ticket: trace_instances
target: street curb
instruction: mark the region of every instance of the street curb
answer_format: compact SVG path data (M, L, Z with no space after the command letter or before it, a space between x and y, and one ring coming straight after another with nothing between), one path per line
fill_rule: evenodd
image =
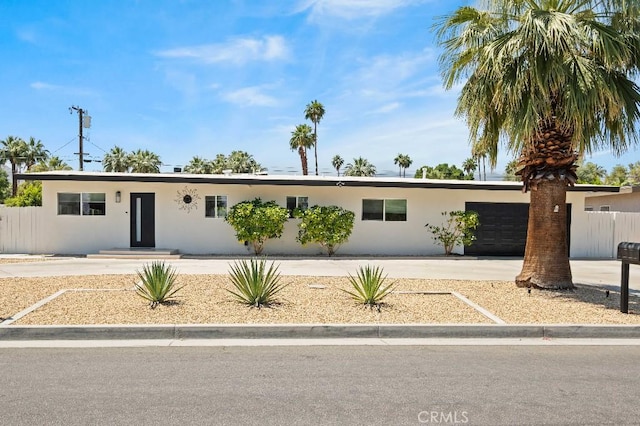
M52 340L143 340L166 339L178 340L201 339L298 339L351 338L510 338L580 338L633 339L640 338L640 325L583 325L579 324L561 325L551 324L547 325L533 324L518 325L452 324L441 325L347 324L285 324L279 325L263 324L233 324L183 325L170 324L166 325L104 325L70 326L0 326L0 341Z

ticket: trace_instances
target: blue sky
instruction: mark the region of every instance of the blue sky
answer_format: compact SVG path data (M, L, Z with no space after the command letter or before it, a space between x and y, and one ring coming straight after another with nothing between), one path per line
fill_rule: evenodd
M273 174L300 173L299 155L289 149L289 138L296 125L305 123L304 108L311 100L319 100L327 112L318 127L318 160L321 174L334 174L330 161L338 153L348 162L363 155L384 174L397 173L393 160L398 153L409 154L413 161L410 173L418 167L446 162L460 166L470 152L466 125L453 115L458 92L443 90L437 66L438 51L431 28L435 18L469 2L426 0L116 0L88 1L68 0L1 0L0 5L0 50L3 60L0 77L3 100L0 107L0 139L10 135L40 139L49 150L77 169L78 117L68 111L73 104L89 111L93 126L86 131L85 152L97 161L116 144L128 151L146 148L160 155L166 172L185 164L195 155L210 159L233 150L246 150ZM627 164L638 160L638 150L617 159L607 152L597 153L590 159L609 170L617 163ZM496 171L502 172L509 155L503 152ZM87 163L84 170L101 170L100 162Z

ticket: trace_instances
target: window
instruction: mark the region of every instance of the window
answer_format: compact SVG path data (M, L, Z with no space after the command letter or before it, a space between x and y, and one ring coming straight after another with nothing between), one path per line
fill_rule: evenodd
M77 215L88 216L99 215L101 216L106 214L106 210L105 193L58 193L58 215Z
M404 199L390 199L386 200L370 199L363 199L362 208L362 220L389 221L407 221L407 201Z
M227 196L205 196L205 217L220 218L226 217L227 211Z
M593 207L591 206L585 206L585 211L593 211Z
M308 207L308 197L304 197L286 196L286 208L288 209L290 218L293 217L293 211L298 208L305 211Z
M604 211L606 212L610 211L610 206L608 205L602 205L604 206L600 206L600 211Z

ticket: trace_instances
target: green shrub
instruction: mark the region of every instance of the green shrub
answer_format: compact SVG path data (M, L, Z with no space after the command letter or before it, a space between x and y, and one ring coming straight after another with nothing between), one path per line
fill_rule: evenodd
M326 250L329 256L333 255L340 245L348 240L353 228L355 215L354 213L337 206L313 206L308 209L304 210L297 209L294 213L295 218L301 218L297 240L304 245L310 243L317 243Z
M443 245L445 251L445 255L450 255L457 244L461 244L465 246L471 245L475 239L474 232L479 225L479 220L478 213L474 211L458 211L446 212L441 213L444 217L448 216L446 223L442 226L436 226L428 224L425 225L432 234L435 242Z
M383 276L383 269L379 267L372 267L368 265L364 267L360 267L355 278L349 274L349 279L354 291L344 290L348 294L357 301L371 307L377 306L379 310L382 301L395 287L394 283L384 286L387 276Z
M280 275L278 271L279 266L275 266L273 261L267 270L266 259L252 259L237 262L231 265L230 278L235 290L228 290L239 302L256 307L266 306L275 302L275 295L287 286L280 283Z
M264 247L265 242L271 238L280 238L284 229L284 223L288 220L289 214L286 208L278 206L274 201L262 202L260 198L257 198L252 201L245 201L237 204L231 207L225 219L236 231L236 237L239 241L251 243L254 249L255 254L260 254Z
M170 267L159 261L155 261L148 265L144 265L142 272L136 271L137 275L140 280L135 287L137 294L150 302L151 308L155 308L159 304L163 304L168 303L174 299L176 294L182 287L176 287L175 282L177 278L177 274L174 268Z
M41 181L29 181L21 184L18 188L17 195L14 197L5 198L5 205L9 207L19 207L38 206L42 206L42 186Z

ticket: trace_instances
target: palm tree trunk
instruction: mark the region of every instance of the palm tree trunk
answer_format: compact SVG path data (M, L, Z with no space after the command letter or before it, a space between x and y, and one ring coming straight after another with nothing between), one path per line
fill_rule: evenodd
M522 270L516 278L517 287L530 287L546 289L569 289L574 288L568 255L566 203L566 184L564 180L557 179L545 180L538 183L537 188L530 192L530 202L527 234L527 240Z
M12 178L12 197L16 197L17 193L17 180L15 176L17 173L17 163L13 162L11 162Z
M304 176L308 175L308 167L306 155L305 148L301 146L301 147L298 148L298 150L301 160L302 172Z
M315 164L315 174L317 177L318 173L318 169L317 150L317 125L314 121L314 144Z

